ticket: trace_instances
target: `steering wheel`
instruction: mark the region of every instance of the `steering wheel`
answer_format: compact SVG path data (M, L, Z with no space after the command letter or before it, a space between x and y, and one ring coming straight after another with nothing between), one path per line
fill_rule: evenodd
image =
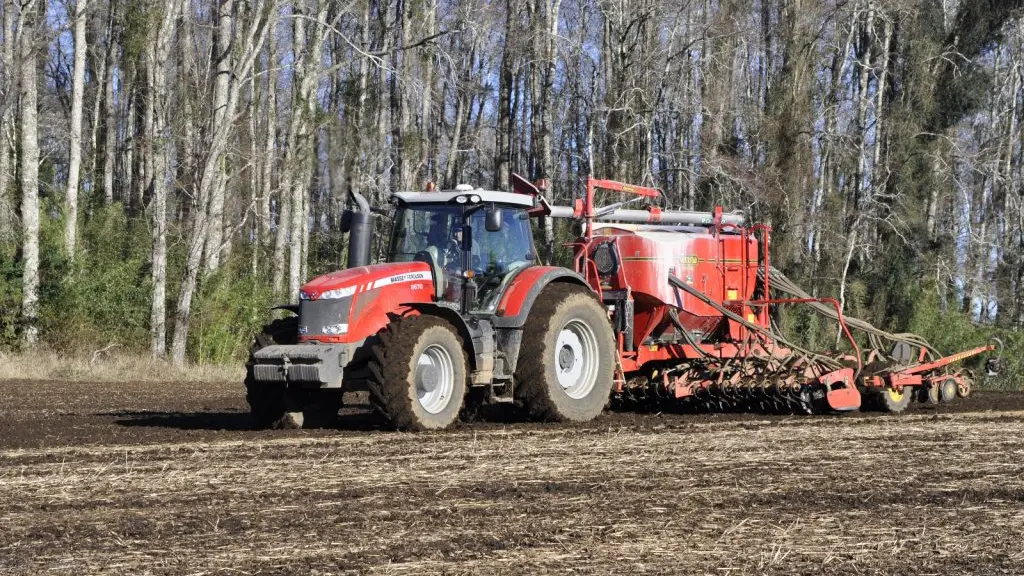
M455 240L449 240L446 244L442 252L444 259L444 266L449 269L454 268L461 268L461 248Z

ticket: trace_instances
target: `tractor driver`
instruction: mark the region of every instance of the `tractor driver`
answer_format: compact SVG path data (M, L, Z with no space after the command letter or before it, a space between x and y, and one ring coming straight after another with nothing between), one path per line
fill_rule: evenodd
M461 224L455 223L451 229L450 234L443 251L444 267L457 275L461 274L463 265L462 260L463 230Z

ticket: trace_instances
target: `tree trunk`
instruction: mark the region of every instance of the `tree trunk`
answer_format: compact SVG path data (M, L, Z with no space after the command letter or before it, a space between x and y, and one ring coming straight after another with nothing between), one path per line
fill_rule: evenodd
M107 51L106 56L108 75L104 80L104 96L103 101L104 113L104 154L103 177L103 198L106 205L112 204L114 197L114 175L117 152L117 112L114 89L115 79L114 71L116 47L113 32L113 25L115 4L112 0L110 8L111 12Z
M395 0L395 22L394 31L396 38L396 48L391 55L390 95L393 161L394 167L392 174L392 191L407 190L411 184L408 142L410 134L410 121L409 104L406 100L404 84L409 72L406 62L406 54L400 48L410 44L411 27L407 17L407 0Z
M554 175L554 165L552 135L552 110L553 86L556 72L555 49L555 40L558 36L559 16L561 0L540 0L543 7L542 27L543 65L540 77L541 83L539 97L540 135L539 133L540 151L538 161L538 179L550 182ZM549 263L553 260L555 243L553 223L553 218L546 216L542 218L545 249L544 262ZM545 187L544 195L549 202L553 202L549 185Z
M214 47L215 69L215 78L213 98L213 132L225 129L224 125L233 121L227 114L227 100L232 71L232 63L231 59L233 44L232 18L233 0L220 0L217 10L217 18ZM221 253L223 247L225 190L227 178L223 154L220 158L216 179L212 187L210 201L209 229L205 248L206 270L209 273L219 269Z
M23 263L22 286L22 318L24 325L23 341L28 346L33 346L38 342L39 282L39 240L40 224L39 201L39 159L37 93L37 76L38 54L36 28L40 10L36 5L36 0L29 0L23 3L18 30L20 81L20 182L22 197L21 213L22 219L22 253Z
M213 187L217 181L221 160L227 146L238 103L241 81L250 75L255 60L276 20L276 12L269 9L268 0L261 0L253 4L250 12L251 18L245 29L237 31L235 37L242 41L242 48L239 52L239 58L230 75L228 95L224 111L225 120L213 133L205 154L196 194L198 201L188 239L185 265L175 320L175 327L172 345L172 361L177 366L184 365L190 321L192 299L196 290L203 252L208 234L210 209L209 202Z
M267 86L265 110L265 130L264 155L262 166L260 201L260 244L268 242L271 236L271 197L273 193L274 170L277 144L277 34L271 34L269 41L269 47L267 57Z
M81 168L82 146L82 122L84 102L84 91L86 56L86 19L87 0L77 0L75 8L74 25L74 63L72 85L72 98L70 136L70 149L66 190L65 223L65 249L69 259L74 260L77 240L78 205L78 192Z
M105 22L97 15L92 31L94 45L104 45L102 53L93 53L90 70L92 75L93 95L92 107L89 124L89 165L86 172L88 180L88 187L91 191L95 191L100 177L98 170L99 154L99 137L102 118L104 88L108 73L108 60L107 56L113 44L110 32L113 13L108 6Z
M3 76L0 80L0 140L0 243L14 242L15 234L15 220L11 198L11 186L14 179L14 168L13 157L16 147L14 142L15 134L15 126L13 109L16 101L15 93L16 87L14 58L15 48L14 36L15 32L15 0L1 0L3 11L2 29L3 43L0 49L0 63L3 69Z
M349 103L347 113L348 120L347 125L349 130L355 134L361 134L365 125L365 114L368 89L370 64L367 58L359 58L356 87L354 96ZM363 152L359 138L349 138L347 147L344 166L345 190L346 197L362 184ZM370 27L369 19L370 13L370 1L366 0L363 6L360 19L360 35L359 44L360 50L365 51L369 49Z
M294 35L297 50L295 79L297 92L293 107L290 129L294 134L294 142L286 152L286 171L293 171L291 185L291 227L289 269L289 297L296 301L299 296L299 288L305 266L303 246L308 242L309 224L309 207L308 196L316 152L312 126L316 108L316 87L322 48L327 28L327 3L323 2L317 9L312 39L307 34L306 21L302 18L295 18ZM291 159L287 159L289 152L293 153Z
M419 162L416 174L418 181L411 183L420 189L430 177L434 168L430 163L432 143L430 136L430 120L434 89L434 52L424 47L421 65L423 69L423 85L419 127ZM423 35L428 37L437 34L437 20L438 0L428 0L424 6L426 21Z
M494 187L498 190L508 190L511 168L511 146L512 130L514 114L511 108L514 88L513 57L513 39L516 33L514 25L514 20L518 7L515 0L506 0L506 7L503 50L500 64L497 121L495 172Z
M152 195L152 276L153 290L151 308L151 352L154 357L163 357L166 351L166 306L167 230L168 165L167 155L169 150L167 129L168 103L166 80L167 63L170 50L170 42L174 35L179 11L182 5L181 0L174 0L164 8L164 14L154 42L148 54L147 79L153 111L152 128L152 162L153 172Z

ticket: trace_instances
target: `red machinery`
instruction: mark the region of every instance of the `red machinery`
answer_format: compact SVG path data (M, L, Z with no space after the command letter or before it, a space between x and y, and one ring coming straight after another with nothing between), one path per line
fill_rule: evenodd
M286 307L298 316L276 322L257 338L246 382L252 412L260 423L301 425L307 414L336 415L343 389L369 389L374 406L398 427L420 429L451 426L467 403L515 401L541 419L586 420L599 414L610 397L683 401L709 408L802 411L846 411L860 408L864 394L876 407L899 413L916 397L937 402L969 394L968 374L950 369L951 363L994 349L990 345L943 358L917 336L889 334L858 320L845 318L836 300L811 297L769 265L770 228L759 225L747 227L743 214L623 208L630 202L659 197L656 189L588 178L585 196L571 207L549 206L534 185L514 175L512 194L460 187L452 191L395 193L392 237L387 263L368 266L369 236L373 220L365 201L345 218L352 225L348 269L314 279L304 286L299 304ZM773 325L773 307L801 303L834 320L849 349L824 353L805 349L782 335ZM574 270L537 264L529 218L542 214L581 220L584 234L574 243ZM598 188L632 194L635 198L599 209L594 206ZM853 332L862 333L869 350L863 350Z

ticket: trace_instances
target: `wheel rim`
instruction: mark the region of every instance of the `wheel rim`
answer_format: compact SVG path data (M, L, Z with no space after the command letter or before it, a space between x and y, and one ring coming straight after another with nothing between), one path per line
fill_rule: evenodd
M905 393L901 391L898 391L894 388L890 388L887 392L890 398L894 403L898 404L902 402L905 397Z
M559 384L570 398L581 399L589 395L595 386L598 372L598 346L596 334L585 322L573 319L569 321L561 330L558 335L555 348L555 367Z
M428 413L437 414L441 412L447 407L451 400L454 388L454 365L451 356L444 347L434 344L423 350L418 359L415 374L415 380L417 400L421 407Z

